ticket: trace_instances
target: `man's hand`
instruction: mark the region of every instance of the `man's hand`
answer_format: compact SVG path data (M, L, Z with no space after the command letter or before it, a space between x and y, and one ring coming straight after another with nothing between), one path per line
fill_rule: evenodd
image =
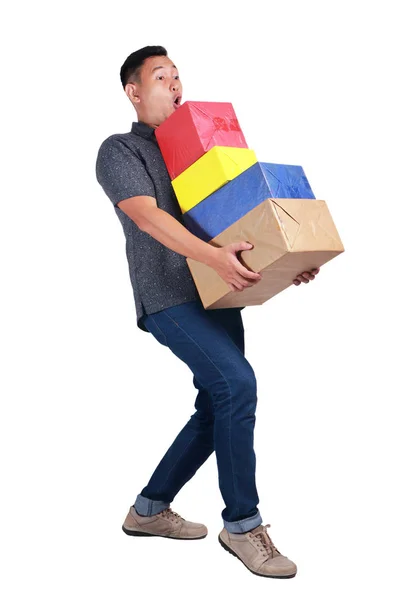
M297 286L301 284L302 282L307 283L311 280L313 280L317 274L318 274L320 269L318 268L314 268L316 269L313 269L309 272L307 271L297 275L296 279L293 280L293 283Z
M231 291L243 291L244 288L251 287L261 280L261 275L249 270L241 264L236 255L237 252L251 249L253 245L247 242L235 242L219 248L215 248L214 259L210 265L230 287Z

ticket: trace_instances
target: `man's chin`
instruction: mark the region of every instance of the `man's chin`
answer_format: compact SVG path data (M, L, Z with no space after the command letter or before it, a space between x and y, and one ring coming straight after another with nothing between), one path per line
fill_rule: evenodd
M169 118L175 111L175 108L172 107L171 109L165 111L164 115L159 119L159 125Z

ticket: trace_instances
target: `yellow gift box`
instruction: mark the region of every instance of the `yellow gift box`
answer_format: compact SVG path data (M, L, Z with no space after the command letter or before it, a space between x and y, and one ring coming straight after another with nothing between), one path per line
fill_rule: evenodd
M218 189L235 178L258 161L253 150L245 148L215 146L206 153L176 178L172 182L173 187L181 209L183 213L187 212L201 201L213 193Z

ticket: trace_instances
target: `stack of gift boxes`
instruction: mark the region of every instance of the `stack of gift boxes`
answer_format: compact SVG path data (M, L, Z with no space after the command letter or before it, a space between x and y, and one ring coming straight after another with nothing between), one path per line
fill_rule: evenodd
M204 307L209 309L259 305L291 285L298 274L320 266L345 251L325 201L316 200L302 167L258 162L253 150L249 149L231 103L193 102L187 101L154 131L182 212L183 222L189 231L206 242L218 247L241 241L250 242L254 248L238 253L238 258L247 269L264 275L258 283L240 292L233 292L215 270L203 263L186 258Z

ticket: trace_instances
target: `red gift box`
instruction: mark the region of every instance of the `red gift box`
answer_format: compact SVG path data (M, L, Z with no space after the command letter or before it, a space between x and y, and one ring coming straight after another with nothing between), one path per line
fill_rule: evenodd
M188 101L183 104L154 131L168 171L172 181L207 152L215 146L224 146L242 148L248 147L231 103L219 102L200 102Z

